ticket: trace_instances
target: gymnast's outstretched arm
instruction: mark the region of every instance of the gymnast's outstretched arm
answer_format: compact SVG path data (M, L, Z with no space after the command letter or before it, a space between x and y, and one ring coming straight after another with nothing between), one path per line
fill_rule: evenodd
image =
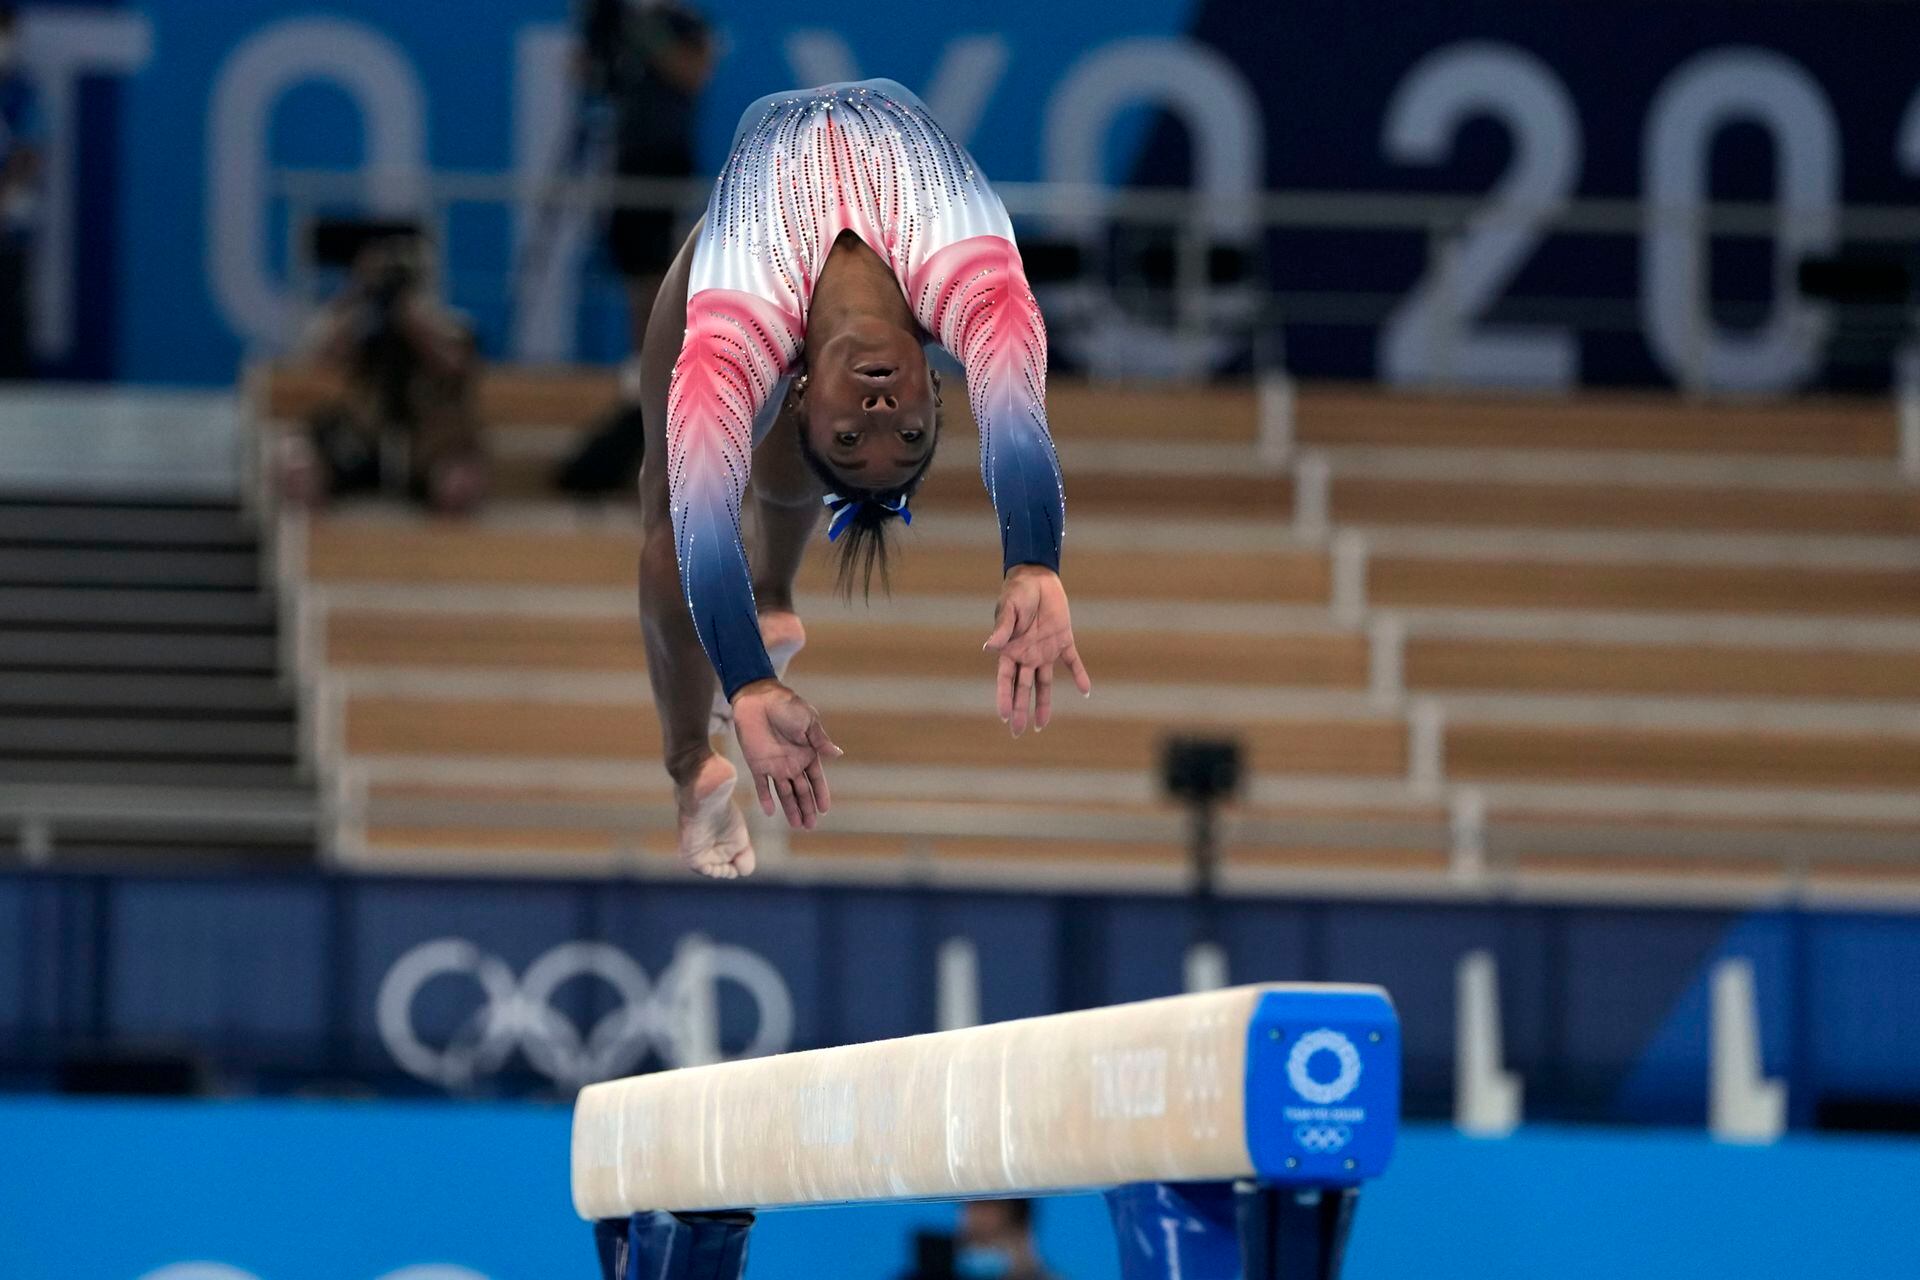
M921 323L961 360L980 437L982 475L996 510L1003 543L1003 582L993 629L984 648L998 654L996 710L1017 737L1029 723L1044 729L1050 718L1054 663L1063 663L1083 695L1091 695L1091 683L1074 641L1067 598L1059 573L1064 522L1063 485L1045 411L1047 344L1044 323L1014 242L996 234L967 237L936 252L914 274L910 296Z

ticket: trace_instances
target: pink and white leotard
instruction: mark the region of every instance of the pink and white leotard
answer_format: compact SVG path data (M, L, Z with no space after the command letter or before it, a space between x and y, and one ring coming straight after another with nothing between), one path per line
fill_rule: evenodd
M1058 569L1064 514L1060 471L1045 417L1046 337L1003 206L965 150L948 136L917 97L891 80L868 80L768 96L747 109L715 186L692 258L685 336L669 385L667 437L671 511L682 586L697 630L728 698L743 685L775 674L761 641L739 521L753 446L777 412L777 390L803 347L814 286L838 235L854 233L888 264L921 325L961 361L981 439L982 472L1001 526L1004 567L1031 562Z

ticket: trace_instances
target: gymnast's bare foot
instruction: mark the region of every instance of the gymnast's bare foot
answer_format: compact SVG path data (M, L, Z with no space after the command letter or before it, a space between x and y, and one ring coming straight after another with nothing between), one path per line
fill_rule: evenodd
M696 873L716 879L736 879L752 874L757 861L742 814L732 798L737 776L733 765L721 756L708 756L689 783L674 788L678 817L678 845L681 858Z
M792 658L804 647L806 640L805 629L797 613L787 610L769 610L758 615L763 640L775 669L776 677L783 681Z
M797 613L787 609L770 609L760 613L759 620L762 638L775 671L775 678L783 682L793 657L804 647L806 640L805 629ZM732 709L723 692L716 691L709 724L709 736L731 732L733 723Z

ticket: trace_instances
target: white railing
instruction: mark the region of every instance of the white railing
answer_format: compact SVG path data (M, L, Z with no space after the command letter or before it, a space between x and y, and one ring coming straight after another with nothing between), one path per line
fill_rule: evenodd
M76 828L91 832L176 832L195 835L217 826L223 833L300 838L314 834L319 806L290 797L284 792L256 793L240 790L213 793L203 787L132 786L40 783L0 785L0 830L11 834L23 862L38 866L55 862Z
M1288 325L1374 328L1390 322L1406 328L1408 368L1386 371L1390 377L1441 384L1484 380L1465 355L1487 310L1580 333L1641 333L1664 305L1680 308L1663 322L1680 333L1663 357L1676 384L1698 393L1724 389L1714 370L1712 326L1719 322L1758 323L1779 303L1745 303L1711 298L1705 269L1693 270L1687 288L1663 303L1652 293L1597 296L1482 296L1465 269L1468 251L1504 234L1523 233L1537 245L1557 235L1622 238L1696 247L1678 258L1700 264L1700 247L1713 237L1886 247L1902 253L1920 238L1920 209L1910 206L1792 206L1767 202L1723 202L1665 206L1627 199L1581 199L1542 205L1466 196L1290 190L1233 195L1196 193L1181 189L1008 182L995 186L1024 236L1083 249L1089 262L1105 261L1107 237L1116 230L1157 232L1170 246L1171 283L1151 285L1121 270L1086 270L1079 284L1094 291L1076 307L1064 283L1054 327L1068 332L1089 315L1110 318L1116 307L1144 294L1171 297L1168 331L1196 350L1222 335L1234 337L1262 368L1284 367L1281 332ZM515 209L520 229L517 260L462 275L491 274L504 304L523 305L529 265L553 266L541 245L552 225L619 205L671 210L690 222L706 202L708 182L572 177L531 184L520 174L472 171L417 173L287 169L274 174L273 187L291 226L288 270L297 296L312 299L319 278L307 233L322 214L341 214L373 204L390 213L402 193L415 216L444 233L452 206L478 204ZM1425 242L1426 270L1415 293L1384 293L1369 287L1273 290L1258 262L1265 236L1282 231L1419 237ZM1248 278L1221 285L1209 280L1210 252L1218 247L1251 255ZM1644 266L1629 287L1655 291ZM1792 289L1781 277L1774 292Z

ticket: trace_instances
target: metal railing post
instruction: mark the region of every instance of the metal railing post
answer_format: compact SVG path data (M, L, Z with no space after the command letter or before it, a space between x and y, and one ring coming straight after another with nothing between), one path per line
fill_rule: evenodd
M1183 220L1177 227L1176 294L1177 323L1184 340L1197 341L1206 336L1209 292L1206 227L1197 213Z
M1899 355L1896 367L1896 387L1898 430L1898 451L1901 474L1909 481L1920 483L1920 339L1905 347Z

